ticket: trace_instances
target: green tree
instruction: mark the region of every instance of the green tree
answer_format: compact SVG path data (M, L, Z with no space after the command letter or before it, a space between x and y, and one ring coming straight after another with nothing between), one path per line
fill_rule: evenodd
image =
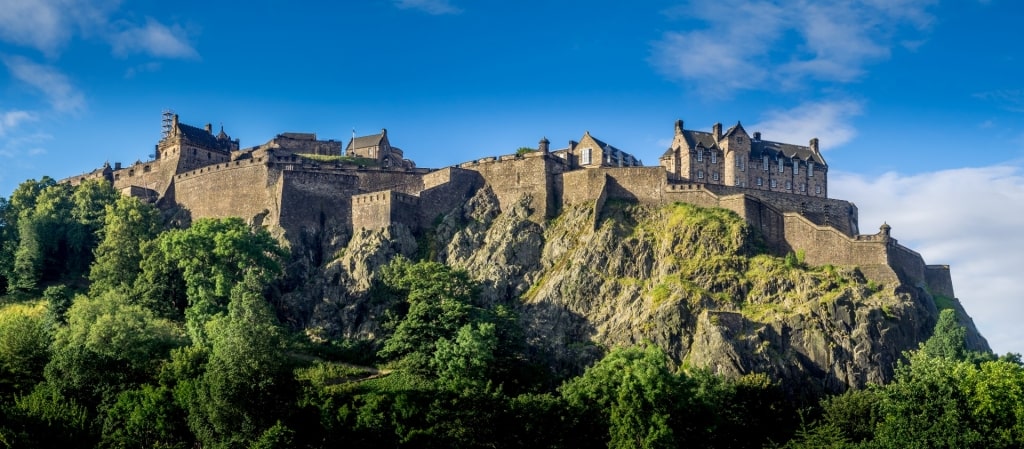
M43 369L49 358L49 346L52 338L45 317L42 306L32 306L21 304L15 304L0 308L0 398L9 398L10 394L27 392L37 383L43 379Z
M95 251L96 258L89 275L91 283L90 292L95 296L112 289L127 291L133 286L141 271L142 253L142 244L156 238L160 229L160 215L157 209L133 197L121 197L107 207L102 230L102 238Z
M940 312L939 317L935 325L932 336L922 344L921 350L929 357L943 357L955 360L964 360L967 354L965 346L965 337L966 333L965 328L958 323L954 309L945 309Z
M211 342L209 360L202 375L180 383L176 394L188 411L189 426L202 444L208 447L242 447L255 441L276 425L278 420L287 415L294 392L293 380L283 352L284 343L283 334L270 307L262 293L263 283L259 274L251 272L232 291L228 314L214 318L207 324Z
M676 438L671 425L671 416L676 412L680 387L679 378L669 371L667 358L661 350L652 345L645 348L624 348L614 350L578 378L569 381L560 388L562 395L569 404L579 409L588 409L601 415L607 424L610 448L635 448L676 447Z
M133 389L154 379L161 363L169 357L170 350L184 343L180 325L154 315L152 311L131 303L124 293L111 291L97 298L78 296L67 313L68 324L57 331L52 348L51 359L45 370L46 379L56 392L86 405L94 406L105 400L112 400L123 390Z
M454 339L460 328L475 321L482 316L482 310L471 303L475 293L475 286L464 271L457 271L436 262L423 262L413 263L403 258L397 258L383 268L383 282L395 296L406 299L401 304L408 306L407 312L393 324L394 332L386 341L379 355L388 360L399 360L402 367L422 374L428 374L437 344L441 339Z
M286 254L276 241L262 228L253 230L238 218L196 220L189 229L167 231L160 235L154 244L143 246L141 265L143 272L137 279L135 288L144 304L166 304L169 295L174 302L183 284L189 306L184 310L188 332L193 341L202 343L207 340L205 325L213 317L225 312L232 288L241 282L244 276L255 276L258 281L265 285L282 274L280 262Z
M498 341L493 323L481 323L477 325L468 324L459 329L456 336L453 340L442 338L435 343L436 349L431 364L435 371L441 385L454 391L477 390L483 390L487 387Z
M9 199L0 199L0 276L5 290L15 282L14 266L15 256L20 241L19 232L19 219L25 211L30 211L35 208L36 199L42 190L56 183L52 178L44 177L40 181L28 180L20 184L14 191Z

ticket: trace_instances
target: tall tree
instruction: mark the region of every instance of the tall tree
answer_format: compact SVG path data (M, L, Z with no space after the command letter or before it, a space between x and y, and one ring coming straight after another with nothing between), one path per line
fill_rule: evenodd
M121 197L107 207L101 234L102 238L95 251L96 259L91 268L89 278L91 282L90 291L94 296L113 289L128 291L134 284L141 271L142 253L142 244L156 237L160 229L160 217L157 209L133 197Z

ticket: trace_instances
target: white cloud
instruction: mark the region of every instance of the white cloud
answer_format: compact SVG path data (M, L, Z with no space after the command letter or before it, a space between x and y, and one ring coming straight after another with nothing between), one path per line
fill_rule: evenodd
M695 82L701 91L718 94L738 90L771 87L793 88L801 86L807 79L831 82L849 82L860 78L868 64L889 58L890 48L908 40L896 40L895 34L908 26L917 30L926 29L933 21L927 10L935 0L833 0L823 1L801 0L692 0L667 12L668 17L698 21L707 26L667 33L653 45L651 62L668 77ZM780 45L790 39L797 39L796 45ZM797 48L792 52L783 52L781 48Z
M15 129L21 124L25 122L32 121L37 119L36 115L28 111L17 110L0 113L0 137L4 136L9 132Z
M109 15L119 6L120 0L0 0L0 40L34 48L47 54L54 55L77 32L88 34L101 32Z
M186 37L184 29L177 25L167 26L152 18L147 18L144 25L127 24L113 19L120 6L121 0L0 0L0 41L36 49L52 57L58 54L65 45L76 36L97 38L110 44L114 53L118 55L141 53L160 58L196 58L198 54Z
M857 133L850 120L861 113L862 108L861 103L850 100L805 103L795 108L787 110L773 110L765 114L764 120L747 128L749 132L760 131L763 139L771 141L797 143L806 142L815 137L819 138L822 150L838 147L852 140Z
M111 35L110 40L115 54L124 55L135 53L144 53L155 57L170 58L182 58L189 59L198 57L198 53L187 40L185 31L179 26L168 27L151 18L147 18L145 26L132 27Z
M1024 352L1024 328L1018 322L1024 314L1024 292L1018 282L1024 262L1024 239L1020 238L1024 217L1018 209L1024 202L1024 167L1013 165L998 165L988 167L955 169L914 175L889 173L873 178L854 174L833 172L830 181L830 196L856 202L859 211L861 233L874 233L883 221L891 224L893 236L903 244L922 254L929 264L950 264L956 293L982 333L996 352Z
M449 0L396 0L395 5L401 9L417 9L432 15L455 14L462 13L461 9L451 4Z
M21 57L5 57L3 61L14 78L38 90L47 98L54 110L61 112L68 112L73 113L82 111L86 104L84 95L74 87L66 76L53 67L36 63Z

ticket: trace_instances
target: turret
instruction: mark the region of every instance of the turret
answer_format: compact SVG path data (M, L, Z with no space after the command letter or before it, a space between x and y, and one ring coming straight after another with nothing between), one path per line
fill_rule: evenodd
M538 144L538 148L539 152L545 154L549 153L549 146L550 142L549 141L546 137L542 137Z

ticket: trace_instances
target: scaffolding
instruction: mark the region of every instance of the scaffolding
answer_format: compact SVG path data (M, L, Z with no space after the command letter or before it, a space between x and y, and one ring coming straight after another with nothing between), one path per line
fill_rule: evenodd
M164 109L162 113L161 138L166 138L170 134L173 123L173 118L174 114L173 110L169 109Z

